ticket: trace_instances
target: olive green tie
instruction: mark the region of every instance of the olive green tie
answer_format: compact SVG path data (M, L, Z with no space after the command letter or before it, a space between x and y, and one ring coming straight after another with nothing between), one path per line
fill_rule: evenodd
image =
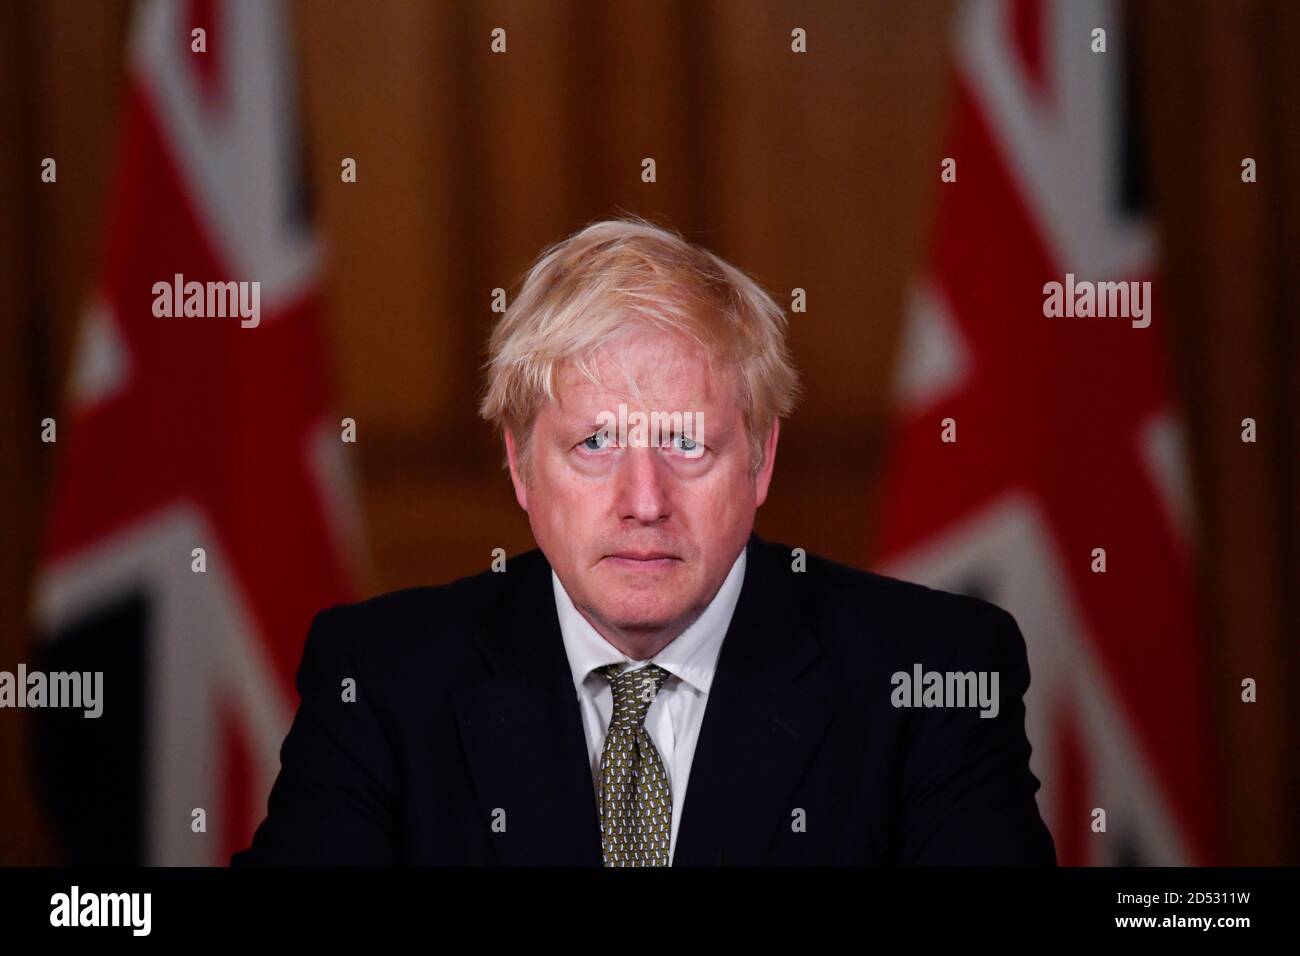
M619 665L613 664L597 670L611 682L614 703L611 721L604 743L598 792L604 866L669 866L672 811L672 798L667 776L658 752L643 725L647 711L668 673L655 664L619 673Z

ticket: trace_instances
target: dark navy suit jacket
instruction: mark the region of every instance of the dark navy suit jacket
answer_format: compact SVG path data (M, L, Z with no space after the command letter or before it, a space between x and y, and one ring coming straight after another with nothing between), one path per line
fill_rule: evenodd
M742 593L722 647L691 768L673 865L1055 864L1054 846L1037 810L1022 698L1029 680L1024 641L1012 616L992 604L899 581L808 556L806 571L793 571L791 549L751 536ZM601 865L601 844L596 799L578 703L558 624L548 562L539 550L509 559L505 573L488 572L447 585L404 590L319 613L311 628L296 682L302 702L286 739L265 822L232 864ZM980 717L978 708L895 708L891 674L926 670L999 672L1000 710L995 718ZM355 702L344 701L344 680L355 679Z

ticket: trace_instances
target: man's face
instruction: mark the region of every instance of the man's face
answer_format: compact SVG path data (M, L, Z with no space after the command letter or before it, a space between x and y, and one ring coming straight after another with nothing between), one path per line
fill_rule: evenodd
M664 332L637 332L596 353L593 365L598 385L568 365L557 374L555 399L541 409L533 426L525 485L513 435L506 438L513 483L538 543L577 608L608 638L619 636L633 642L675 637L701 613L717 592L752 530L756 510L765 500L775 456L778 426L767 436L764 463L757 476L752 475L750 446L731 374L711 375L697 346ZM637 413L679 414L699 427L689 433L703 448L663 433L658 447L637 442ZM626 406L627 442L613 429L607 442L597 433L619 415L619 404Z

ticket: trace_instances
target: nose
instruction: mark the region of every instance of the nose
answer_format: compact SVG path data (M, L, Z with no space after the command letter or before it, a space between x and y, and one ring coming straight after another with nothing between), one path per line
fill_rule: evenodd
M670 487L671 477L661 456L655 447L630 447L623 449L613 477L615 484L615 506L621 521L631 521L645 525L661 523L669 518L672 513Z

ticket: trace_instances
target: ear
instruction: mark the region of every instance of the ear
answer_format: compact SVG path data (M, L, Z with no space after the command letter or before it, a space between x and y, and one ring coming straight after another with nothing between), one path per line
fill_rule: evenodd
M511 479L515 492L517 502L524 511L528 511L527 498L527 486L522 477L519 450L512 430L508 427L503 430Z
M779 419L773 421L772 427L764 443L764 457L763 464L756 477L755 502L755 508L760 507L765 502L773 472L779 437Z

